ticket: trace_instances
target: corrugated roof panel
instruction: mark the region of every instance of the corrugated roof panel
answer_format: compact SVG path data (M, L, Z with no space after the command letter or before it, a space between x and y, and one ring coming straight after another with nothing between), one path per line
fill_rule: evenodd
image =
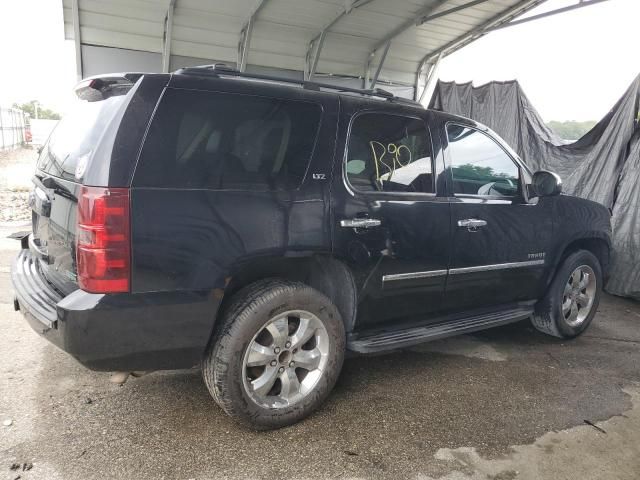
M236 49L237 49L237 37L227 32L215 31L209 31L202 29L185 27L178 25L174 25L173 30L172 48L174 41L181 41L206 45L230 47Z
M445 46L452 51L468 38L468 34L495 17L521 4L523 0L490 0L415 26L417 16L443 12L465 4L471 0L449 0L440 5L440 0L354 0L362 5L343 15L327 34L316 72L361 76L370 51L383 39L403 25L407 28L393 39L380 79L412 83L419 63L428 53L437 52ZM255 19L248 55L248 64L297 70L304 70L309 42L328 24L341 15L347 5L346 0L265 0ZM175 0L172 34L171 54L183 57L204 58L235 62L242 29L259 4L259 0ZM170 0L79 0L82 43L162 53L163 47L164 23ZM73 38L71 0L60 0L63 6L66 38ZM382 51L378 51L372 61L374 70ZM527 5L537 4L543 0L525 0Z
M112 32L117 35L122 33L129 34L136 34L144 36L152 36L161 39L163 34L163 29L162 24L157 21L145 20L134 18L116 16L100 13L86 11L80 11L80 20L83 28L90 27Z
M83 40L83 44L96 45L153 52L157 53L162 51L162 44L160 38L126 33L118 33L116 36L113 31L89 27L81 27L81 37Z
M236 17L243 21L247 19L252 9L256 5L256 0L235 0L231 1L217 0L176 0L175 8L180 9L191 10L208 14L212 14L223 15L229 17ZM164 0L165 10L169 0Z
M239 30L243 27L244 18L227 14L220 14L187 8L180 7L176 7L174 13L173 24L189 28L194 28L206 31L219 31L236 35L237 38Z
M227 47L219 45L213 45L193 42L189 42L181 40L174 40L172 43L172 55L176 55L194 57L206 59L215 59L219 61L235 63L237 55L237 46Z
M260 18L262 20L279 24L288 24L308 29L317 32L325 25L341 12L344 6L336 8L336 5L329 4L315 0L308 0L304 1L296 0L270 0L265 3L264 7L260 12Z

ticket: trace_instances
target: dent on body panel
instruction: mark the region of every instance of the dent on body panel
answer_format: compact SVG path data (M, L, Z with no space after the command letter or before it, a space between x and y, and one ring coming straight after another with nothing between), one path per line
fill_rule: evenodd
M140 291L178 289L199 289L224 288L226 276L234 262L247 260L253 256L284 255L291 246L311 248L322 241L314 234L313 223L321 224L323 204L310 202L296 203L293 193L279 192L242 192L198 190L152 190L138 189L133 192L133 235L134 289ZM300 222L306 211L310 216Z

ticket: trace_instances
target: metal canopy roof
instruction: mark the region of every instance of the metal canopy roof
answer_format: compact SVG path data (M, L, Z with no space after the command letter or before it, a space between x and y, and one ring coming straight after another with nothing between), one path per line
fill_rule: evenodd
M421 73L427 73L438 58L451 53L496 27L540 4L546 0L113 0L108 2L97 0L63 0L66 39L76 39L76 44L136 50L161 54L163 71L170 70L173 57L181 56L236 65L242 70L248 65L304 72L305 79L315 75L340 75L413 86L423 84ZM81 54L77 52L80 76L82 63Z

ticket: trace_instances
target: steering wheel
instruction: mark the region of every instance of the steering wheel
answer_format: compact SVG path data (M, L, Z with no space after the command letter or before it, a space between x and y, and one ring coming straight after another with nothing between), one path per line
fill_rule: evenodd
M515 188L515 186L511 179L505 178L497 181L490 182L482 186L478 191L478 195L506 196L506 195L495 188L496 184L502 183L506 183L511 188Z

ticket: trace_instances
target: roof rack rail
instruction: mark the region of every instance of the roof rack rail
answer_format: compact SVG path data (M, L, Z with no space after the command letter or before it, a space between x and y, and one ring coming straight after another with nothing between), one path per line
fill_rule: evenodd
M408 104L422 107L422 104L414 100L396 96L391 92L380 88L370 89L360 89L340 86L319 82L288 78L270 75L242 72L223 63L195 66L182 68L173 72L177 74L221 77L219 76L228 76L294 84L299 85L306 89L318 91L324 89L340 92L351 93L367 96L383 98L389 101Z

